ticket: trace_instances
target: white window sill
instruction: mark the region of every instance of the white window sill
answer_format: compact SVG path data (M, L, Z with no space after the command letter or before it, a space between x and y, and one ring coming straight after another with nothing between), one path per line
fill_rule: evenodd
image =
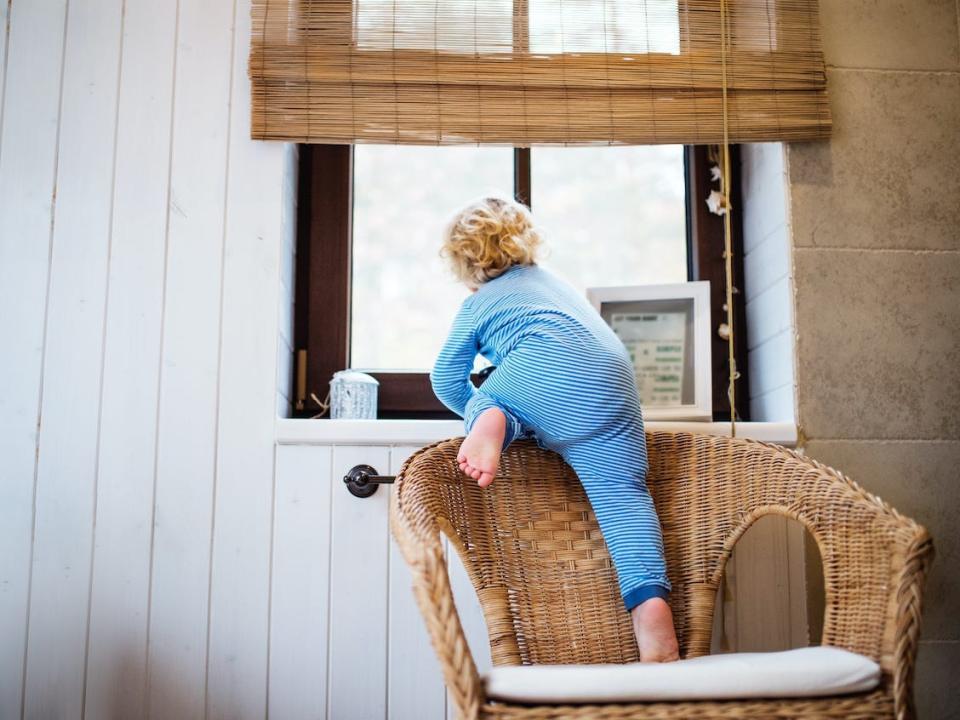
M356 445L423 445L464 434L462 420L361 420L299 419L277 418L274 437L279 444ZM749 438L794 447L797 441L797 427L791 422L741 422L736 425L738 437ZM730 435L729 422L708 422L652 421L645 424L648 429L697 432L715 435Z

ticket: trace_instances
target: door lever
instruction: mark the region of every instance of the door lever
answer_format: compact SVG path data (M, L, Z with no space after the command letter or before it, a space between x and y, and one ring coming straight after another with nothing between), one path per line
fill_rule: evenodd
M371 465L360 464L353 467L343 479L350 493L359 498L365 498L375 494L380 484L395 483L395 476L379 475Z

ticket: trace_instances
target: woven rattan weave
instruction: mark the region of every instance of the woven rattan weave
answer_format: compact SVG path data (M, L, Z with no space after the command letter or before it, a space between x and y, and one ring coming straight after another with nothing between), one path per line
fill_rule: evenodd
M730 142L792 141L828 138L832 124L821 38L818 0L728 0L728 15L722 0L576 0L486 0L251 0L249 71L251 138L332 144L497 145L518 146L543 145L702 144L722 142L726 116ZM721 48L721 25L729 44L725 56Z
M912 718L912 681L920 621L922 585L934 548L926 530L833 469L781 447L755 441L688 433L647 432L650 466L648 481L662 523L669 575L674 588L671 600L682 658L709 652L715 593L734 544L758 517L775 512L798 520L813 534L822 556L826 594L823 643L867 655L882 665L882 684L871 693L839 697L739 701L545 706L499 702L486 697L454 604L440 536L441 530L458 552L476 590L485 616L493 664L633 662L639 659L628 613L623 609L614 570L586 495L573 470L558 456L529 441L514 442L503 455L497 480L486 490L461 474L455 461L461 437L440 442L414 453L400 471L390 505L390 528L415 578L413 589L460 718L535 719L597 718Z

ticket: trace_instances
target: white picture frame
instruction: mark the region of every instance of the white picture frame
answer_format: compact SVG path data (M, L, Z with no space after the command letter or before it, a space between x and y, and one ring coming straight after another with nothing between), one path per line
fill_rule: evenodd
M624 343L634 361L645 420L663 420L712 421L712 392L710 310L710 281L694 281L685 283L587 288L587 297L596 310Z

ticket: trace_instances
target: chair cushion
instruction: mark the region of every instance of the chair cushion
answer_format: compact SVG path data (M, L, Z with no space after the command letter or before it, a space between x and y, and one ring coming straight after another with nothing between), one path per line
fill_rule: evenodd
M488 697L505 701L545 703L664 701L804 697L825 696L869 691L879 684L880 666L870 658L838 648L823 646L815 646L777 652L719 654L665 663L519 665L494 667L483 675Z

